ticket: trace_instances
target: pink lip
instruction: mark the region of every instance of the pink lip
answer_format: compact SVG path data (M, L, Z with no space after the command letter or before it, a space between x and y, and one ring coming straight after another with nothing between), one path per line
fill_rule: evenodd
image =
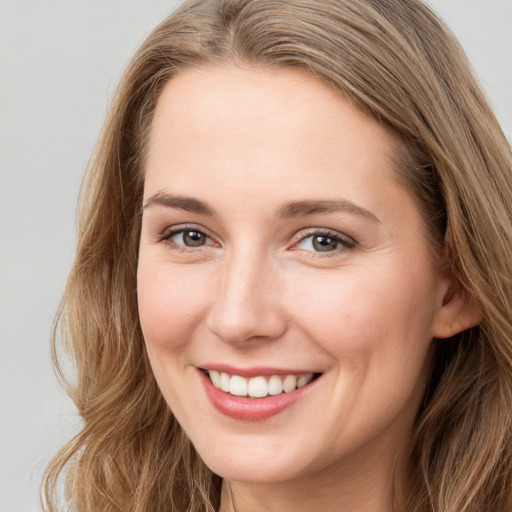
M214 386L208 376L202 371L200 371L201 379L208 397L216 409L225 415L238 420L253 421L259 421L267 419L278 414L289 407L293 405L309 392L311 387L315 384L315 380L309 384L301 388L288 393L256 399L245 397L234 396L219 389ZM258 373L253 375L266 375L269 373ZM234 374L241 375L239 372Z

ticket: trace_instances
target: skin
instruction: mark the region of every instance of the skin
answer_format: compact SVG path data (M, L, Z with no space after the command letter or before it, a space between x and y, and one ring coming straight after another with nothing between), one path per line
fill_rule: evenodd
M392 474L396 470L399 494L408 474L406 451L427 378L433 338L450 336L468 324L464 300L433 262L417 205L409 192L396 179L389 152L394 139L386 129L351 106L346 99L315 78L301 70L214 66L186 70L168 83L158 103L149 140L138 273L138 294L140 319L153 371L164 397L206 464L224 479L221 510L253 511L349 511L381 512L390 510ZM322 374L297 403L265 421L242 421L222 415L206 397L199 369L215 362L241 368L258 366L305 370ZM343 208L333 211L282 210L289 201L343 201ZM313 243L312 233L341 238L322 253ZM200 245L189 247L181 229L203 233ZM175 197L188 197L208 205L210 213L190 201L176 204Z

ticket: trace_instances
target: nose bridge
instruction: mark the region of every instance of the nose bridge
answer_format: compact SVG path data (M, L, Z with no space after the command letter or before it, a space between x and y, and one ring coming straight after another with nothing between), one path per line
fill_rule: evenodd
M221 264L219 275L218 293L216 297L209 316L209 327L212 332L226 342L231 343L239 343L255 338L273 339L280 336L286 328L285 318L279 306L279 283L275 267L270 257L262 251L256 251L252 248L245 246L232 251Z

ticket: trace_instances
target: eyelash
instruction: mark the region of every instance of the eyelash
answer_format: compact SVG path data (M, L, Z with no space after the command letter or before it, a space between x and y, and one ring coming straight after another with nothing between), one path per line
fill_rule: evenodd
M327 229L317 229L312 231L308 231L304 230L299 233L299 240L294 244L295 250L304 250L297 247L300 243L304 243L309 238L314 239L314 237L322 237L330 239L338 245L333 251L307 251L314 257L329 257L338 255L344 252L348 252L355 249L358 243L353 239L336 231Z
M292 250L303 250L309 253L314 257L328 257L337 255L341 252L347 252L356 248L357 242L353 239L336 231L325 229L318 229L311 231L301 231L298 235L298 240L292 245ZM193 232L197 233L212 241L212 238L202 229L197 228L196 226L191 225L189 226L183 226L170 230L165 231L158 239L158 242L165 242L175 251L182 253L194 252L201 249L206 245L214 245L206 243L195 247L178 244L171 239L180 233ZM323 237L330 239L340 246L331 251L317 251L297 248L298 245L305 242L308 238Z
M193 252L202 249L206 245L213 245L211 244L204 244L196 247L192 246L188 246L175 243L172 238L181 233L193 232L198 233L210 240L213 239L202 229L200 229L193 225L186 226L181 226L170 230L166 230L158 239L158 242L163 242L167 244L174 250L178 252L183 253Z

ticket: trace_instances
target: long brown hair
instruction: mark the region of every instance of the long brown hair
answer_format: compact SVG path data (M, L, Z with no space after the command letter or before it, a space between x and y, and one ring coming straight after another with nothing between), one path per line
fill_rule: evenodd
M165 403L154 380L145 350L138 318L136 294L136 272L146 140L156 103L165 84L184 68L208 63L237 62L251 65L299 67L334 86L356 106L392 130L400 141L396 150L397 173L418 200L432 245L449 247L451 269L466 294L481 308L482 323L448 340L438 341L431 376L416 424L411 456L416 472L405 509L409 512L504 512L512 510L512 264L512 182L511 149L472 74L467 60L454 38L431 10L418 0L195 0L187 2L154 30L136 54L123 77L93 157L81 194L78 251L58 316L62 341L76 367L76 379L67 383L60 370L54 341L55 365L84 422L81 432L56 456L47 469L42 492L45 512L57 510L59 476L65 475L64 500L79 512L215 511L219 504L220 478L205 467Z

